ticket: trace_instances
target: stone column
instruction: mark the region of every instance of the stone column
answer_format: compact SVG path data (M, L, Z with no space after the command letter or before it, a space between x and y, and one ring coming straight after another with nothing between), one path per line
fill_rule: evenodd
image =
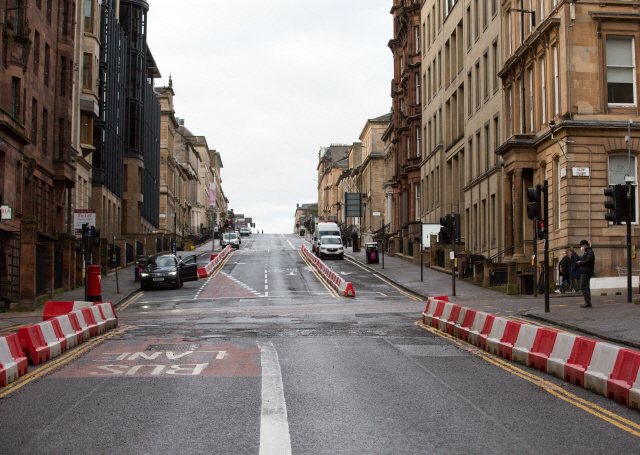
M514 217L513 221L514 237L514 259L524 258L523 219L523 184L522 169L516 169L514 173Z
M53 242L45 242L40 244L47 248L46 263L45 286L46 292L49 292L50 296L53 297L55 289L54 284L54 268L55 248L56 244Z
M504 234L505 238L504 243L505 248L513 245L513 211L512 188L512 174L504 174L504 192L503 196L504 204ZM509 249L505 254L505 257L513 257L513 249Z
M36 285L36 255L37 233L37 221L35 216L23 216L21 220L21 239L20 262L19 306L28 309L35 309Z

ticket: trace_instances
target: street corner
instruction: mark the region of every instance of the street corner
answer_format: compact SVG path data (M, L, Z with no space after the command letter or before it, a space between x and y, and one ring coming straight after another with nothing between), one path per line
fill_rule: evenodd
M53 379L76 378L120 377L126 378L141 377L151 378L184 376L195 377L258 377L260 372L258 363L260 351L257 347L247 348L231 344L205 341L193 342L184 342L180 336L165 336L161 337L147 337L143 339L109 340L49 377Z

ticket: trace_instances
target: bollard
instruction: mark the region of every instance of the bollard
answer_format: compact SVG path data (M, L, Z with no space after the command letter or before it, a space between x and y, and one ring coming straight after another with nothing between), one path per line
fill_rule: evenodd
M101 279L101 265L90 265L88 268L88 280L87 291L88 301L95 302L102 302Z

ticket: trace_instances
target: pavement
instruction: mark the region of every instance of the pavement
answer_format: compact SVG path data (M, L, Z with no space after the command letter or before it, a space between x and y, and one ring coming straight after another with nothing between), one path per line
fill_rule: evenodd
M456 279L456 296L452 297L452 282L451 275L424 267L422 280L419 266L397 257L384 256L384 270L381 264L366 264L366 260L364 250L354 253L351 248L346 248L346 257L376 272L404 289L424 297L448 295L449 299L465 306L503 316L522 317L561 327L570 331L638 349L640 349L640 305L627 302L627 295L603 296L592 295L592 308L579 308L583 301L582 294L551 294L550 305L550 312L544 312L544 297L522 296L511 296Z
M117 274L113 271L107 276L101 276L102 299L106 302L111 302L116 305L125 300L140 289L140 283L135 281L134 274L134 266L118 270ZM43 304L34 311L26 312L24 311L0 313L0 330L15 324L32 323L34 317L40 320L45 306ZM63 292L58 294L49 301L83 301L85 297L84 294L84 287L80 287L75 289ZM201 256L211 252L211 240L190 251L178 252L179 255L185 256L193 254ZM216 251L220 251L220 240L215 239Z

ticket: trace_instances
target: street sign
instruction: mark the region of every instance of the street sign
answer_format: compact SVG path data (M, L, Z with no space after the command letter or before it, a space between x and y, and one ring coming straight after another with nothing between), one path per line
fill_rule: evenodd
M344 192L345 200L345 217L362 217L362 193L348 193Z
M451 251L450 254L450 259L453 260L454 260L455 256L455 255L454 251Z
M0 205L0 220L11 220L12 218L12 210L10 206L6 205L2 205L1 207Z
M94 227L96 222L96 210L76 209L74 212L74 225L75 235L79 236L82 235L82 224L88 223L90 227Z
M381 212L373 212L373 216L377 216L375 217L381 216Z
M423 249L430 248L430 235L436 235L440 232L440 228L441 228L440 224L434 224L424 223L421 225L422 231L422 245Z
M572 170L572 176L575 177L589 177L590 173L590 168L588 167L573 167Z

